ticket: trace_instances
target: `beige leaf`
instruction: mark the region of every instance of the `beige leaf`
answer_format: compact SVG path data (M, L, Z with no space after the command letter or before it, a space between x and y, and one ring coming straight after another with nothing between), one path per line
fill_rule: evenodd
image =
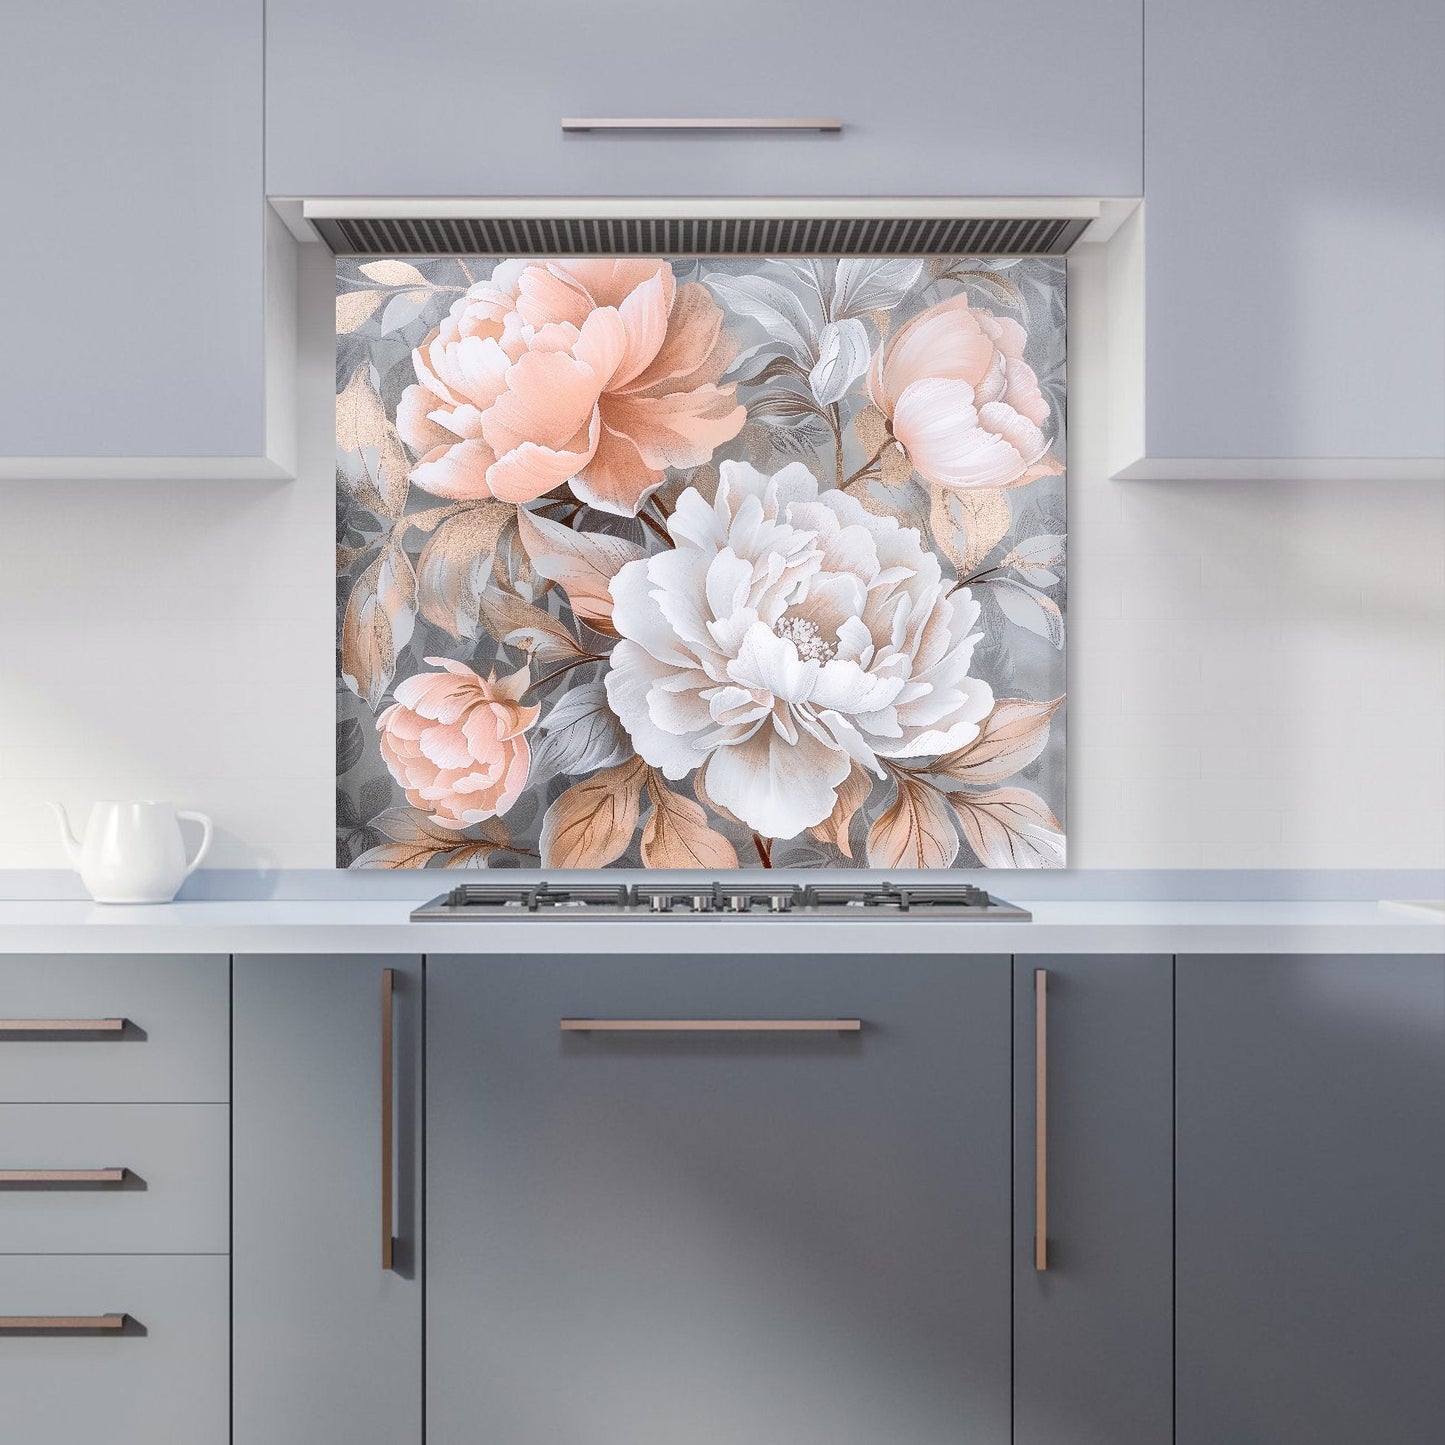
M885 447L881 459L881 482L887 489L894 490L906 485L913 475L913 466L901 446L894 442Z
M365 546L352 547L336 544L336 570L339 575L352 565L366 550Z
M425 277L416 267L396 259L382 259L364 264L359 267L362 274L381 285L390 287L417 286L429 288L430 284Z
M709 827L704 809L690 799L671 792L657 771L649 769L647 787L653 809L642 831L641 856L644 867L663 869L696 869L719 868L735 869L739 866L734 848L722 835Z
M494 587L487 587L478 594L478 612L480 621L498 642L524 650L542 662L557 661L583 656L585 652L561 621L542 609Z
M423 868L431 859L449 850L431 841L424 840L413 842L381 844L360 855L351 866L362 869L400 869Z
M355 331L371 317L386 298L386 292L377 290L362 290L337 294L335 302L335 324L337 334L348 334Z
M1048 740L1051 719L1065 699L1061 696L1051 701L1034 701L1026 699L999 699L984 722L978 737L966 747L939 759L932 767L932 772L972 786L989 786L1013 776L1039 756Z
M393 424L387 416L380 398L370 385L367 366L358 366L347 385L336 399L336 433L338 450L348 454L359 454L365 475L360 484L350 482L351 471L343 472L359 500L382 516L396 519L402 515L406 502L410 465Z
M484 502L441 521L424 546L417 561L418 603L422 616L457 639L476 637L479 627L480 596L488 585L499 536L515 509L500 502Z
M880 335L880 340L886 340L890 333L894 317L892 309L883 307L870 310L867 314L877 328Z
M888 425L885 415L876 405L870 403L856 414L853 423L854 429L865 458L872 458L882 446L887 435Z
M846 858L852 859L850 828L853 818L870 796L874 780L872 775L855 763L848 776L838 788L836 801L832 812L827 819L808 830L813 836L838 848Z
M1005 491L994 487L956 491L936 486L930 486L930 527L939 550L954 564L960 579L966 578L993 552L1006 535L1011 524L1011 511Z
M638 758L602 771L566 790L550 805L543 819L540 837L541 864L543 868L601 868L613 862L625 852L635 832L638 820L641 789L650 769Z
M412 637L417 580L410 561L400 548L390 544L353 585L343 617L341 644L341 668L344 682L375 712L394 674L397 654Z
M522 509L516 512L520 538L535 571L562 586L576 615L592 625L610 633L613 602L608 583L627 563L647 556L643 548L623 539L600 533L581 533Z
M1041 798L1026 789L1006 788L979 794L952 793L946 796L957 814L965 837L981 866L993 868L1052 868L1065 866L1065 841L1060 825Z
M895 801L880 817L869 832L867 843L867 865L874 868L942 868L952 865L959 848L958 834L942 795L929 785L900 774L897 778L897 796Z

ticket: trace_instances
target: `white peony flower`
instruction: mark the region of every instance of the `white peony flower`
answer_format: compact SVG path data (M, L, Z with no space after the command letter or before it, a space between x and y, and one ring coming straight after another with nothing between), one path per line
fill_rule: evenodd
M692 488L684 491L668 524L675 550L627 563L611 581L617 642L606 681L607 696L642 758L674 781L703 765L708 798L765 837L791 838L828 817L854 761L883 777L882 758L913 759L943 754L972 742L994 701L988 684L968 675L980 606L965 590L948 595L937 559L924 549L919 532L868 512L853 497L821 486L802 462L767 476L742 462L724 461L713 505Z

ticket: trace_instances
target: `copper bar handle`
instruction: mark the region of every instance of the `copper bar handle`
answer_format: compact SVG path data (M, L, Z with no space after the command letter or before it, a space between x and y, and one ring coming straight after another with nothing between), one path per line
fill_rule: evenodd
M61 1185L74 1184L119 1185L125 1183L130 1171L125 1168L70 1170L58 1169L0 1170L0 1187L21 1184Z
M558 1023L562 1032L588 1033L592 1032L727 1033L803 1033L822 1032L855 1033L862 1030L862 1020L855 1018L782 1019L684 1019L564 1018Z
M1035 1204L1034 1267L1039 1272L1048 1270L1048 1066L1047 969L1035 969L1034 974L1035 1004L1035 1102L1034 1125L1035 1161Z
M0 1019L0 1038L10 1035L39 1033L58 1034L68 1034L85 1037L100 1036L120 1036L128 1026L126 1018L99 1018L95 1019Z
M564 118L561 122L563 133L590 133L595 132L661 134L685 132L692 133L764 134L769 133L806 133L835 134L841 132L844 124L837 118L721 117L594 117L590 118Z
M381 1268L389 1272L394 1266L394 1012L395 969L387 968L382 971L381 994Z
M127 1314L120 1313L84 1316L0 1316L0 1332L47 1331L89 1333L98 1331L117 1332L124 1330L130 1318Z

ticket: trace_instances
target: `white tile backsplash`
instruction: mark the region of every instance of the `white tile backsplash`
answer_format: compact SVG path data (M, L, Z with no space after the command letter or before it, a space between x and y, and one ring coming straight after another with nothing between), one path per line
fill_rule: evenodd
M1087 868L1404 868L1445 866L1445 493L1428 484L1110 482L1104 478L1103 297L1095 262L1084 256L1070 266L1070 862ZM333 856L333 676L332 265L319 248L304 255L301 474L294 484L0 484L0 867L63 867L46 798L83 806L98 796L166 796L217 818L216 866L329 867Z

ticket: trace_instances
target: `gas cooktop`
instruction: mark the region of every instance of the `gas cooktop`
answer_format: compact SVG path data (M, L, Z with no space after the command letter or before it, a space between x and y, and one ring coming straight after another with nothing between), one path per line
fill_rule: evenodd
M888 917L1028 922L1032 914L971 884L951 883L894 884L890 882L804 885L702 881L689 884L641 884L465 883L415 909L410 916L413 921L474 920L490 917L517 918L778 918L785 917L871 919Z

